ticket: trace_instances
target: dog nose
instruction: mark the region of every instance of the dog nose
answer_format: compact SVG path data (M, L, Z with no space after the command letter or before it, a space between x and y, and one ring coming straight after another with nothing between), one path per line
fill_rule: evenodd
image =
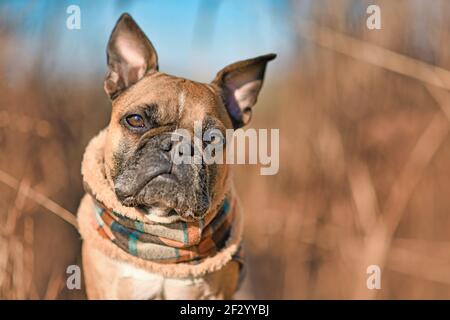
M171 151L172 147L173 147L173 143L170 136L161 141L160 145L160 149L163 151L167 152Z
M114 190L117 197L120 201L122 201L131 196L132 196L133 192L134 191L130 189L132 188L126 188L128 187L124 184L122 183L117 183L115 186Z

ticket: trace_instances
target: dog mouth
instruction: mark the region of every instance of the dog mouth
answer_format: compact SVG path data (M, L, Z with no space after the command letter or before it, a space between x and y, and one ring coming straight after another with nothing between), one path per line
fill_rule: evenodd
M142 212L157 217L171 217L176 216L187 219L201 219L209 209L210 199L209 187L205 169L189 164L185 164L175 165L168 161L161 161L161 156L157 159L145 159L141 157L135 157L134 160L123 166L123 168L113 179L115 193L118 199L124 206L137 208ZM144 153L147 155L155 153Z
M153 199L149 201L147 195L148 191L153 189L153 184L162 185L172 190L176 190L178 188L179 180L175 174L168 169L158 169L148 176L146 180L136 187L134 193L125 197L120 197L119 199L124 206L135 207L145 212L145 214L158 217L171 218L179 217L184 218L189 218L194 217L193 213L188 210L183 209L176 206L170 201L163 196Z
M123 204L127 206L138 206L136 200L143 191L157 178L169 182L175 182L178 180L172 172L171 174L171 169L163 168L159 168L154 171L150 174L147 174L147 178L133 188L135 191L131 194L125 195L121 193L116 189L116 193ZM136 176L135 181L138 180Z

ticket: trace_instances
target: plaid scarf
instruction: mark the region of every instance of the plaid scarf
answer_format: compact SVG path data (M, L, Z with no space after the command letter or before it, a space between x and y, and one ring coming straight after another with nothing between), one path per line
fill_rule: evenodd
M229 200L225 199L215 215L208 215L199 221L189 222L179 221L167 224L148 221L133 220L107 207L98 201L94 199L95 228L102 237L110 240L122 249L132 255L146 260L150 260L161 263L185 263L198 264L206 258L214 255L223 248L229 238L234 216L234 210L230 210ZM233 258L242 266L243 258L243 252L240 248Z

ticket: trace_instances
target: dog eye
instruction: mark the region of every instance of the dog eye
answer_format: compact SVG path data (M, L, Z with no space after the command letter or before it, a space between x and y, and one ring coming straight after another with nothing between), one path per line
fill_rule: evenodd
M135 114L134 114L126 117L126 121L131 127L138 128L144 128L145 126L145 122L142 116Z

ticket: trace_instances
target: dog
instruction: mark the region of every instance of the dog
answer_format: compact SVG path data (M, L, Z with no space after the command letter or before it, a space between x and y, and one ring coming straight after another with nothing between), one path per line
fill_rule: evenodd
M181 128L190 132L194 132L194 123L201 123L203 129L213 129L223 132L227 129L237 129L248 123L263 83L267 63L275 58L276 54L270 54L232 64L219 71L212 83L204 84L159 72L158 56L153 45L129 14L124 13L118 20L111 34L107 48L108 71L104 81L104 89L113 103L109 125L89 143L83 159L82 172L86 194L82 200L78 212L78 220L83 241L82 250L83 269L87 296L91 299L231 299L243 274L241 234L242 224L238 200L231 181L231 172L228 164L206 163L174 164L171 157L178 143L173 137L175 131Z

